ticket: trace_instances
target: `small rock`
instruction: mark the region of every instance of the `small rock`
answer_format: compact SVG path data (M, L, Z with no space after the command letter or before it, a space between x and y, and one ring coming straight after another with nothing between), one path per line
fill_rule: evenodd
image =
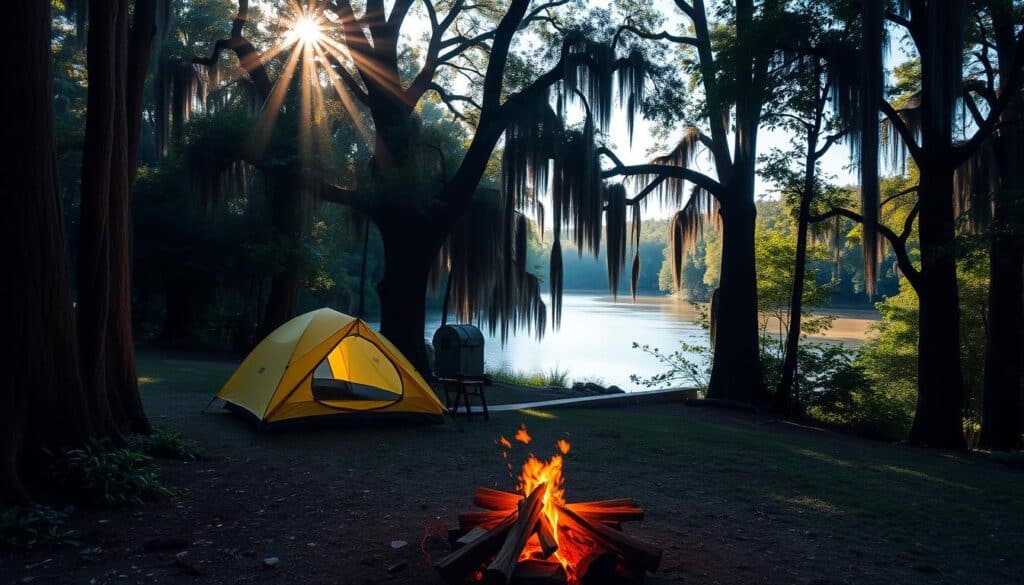
M611 385L606 388L605 391L608 394L623 394L626 392L616 385Z
M405 570L408 566L408 562L400 562L388 565L385 570L389 574L394 574Z
M263 559L263 566L267 568L273 568L279 565L280 561L279 557L275 557L267 557Z
M401 549L407 546L408 542L401 540L393 540L390 544L391 548L395 550Z

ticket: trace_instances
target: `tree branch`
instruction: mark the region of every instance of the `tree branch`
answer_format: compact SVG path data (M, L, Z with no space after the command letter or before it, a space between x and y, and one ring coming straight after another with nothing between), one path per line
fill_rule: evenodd
M428 91L433 91L438 94L442 101L453 114L459 119L474 126L470 120L466 118L464 114L457 109L452 102L462 102L467 103L479 110L482 109L481 105L472 98L468 96L449 93L443 87L436 83L431 82L428 87Z
M974 98L970 91L965 87L962 93L962 100L970 113L975 123L980 127L985 123L985 119L974 100Z
M634 197L627 199L627 204L637 206L641 202L668 178L664 176L660 176L653 180L638 193Z
M910 193L917 192L918 188L915 184L915 186L905 189L887 198L880 203L879 207L883 206L890 202Z
M898 267L916 291L920 283L920 271L911 263L906 247L906 240L900 235L896 234L886 226L879 223L877 227L879 233L889 241L897 258ZM810 217L809 222L816 223L840 216L845 217L863 225L864 219L862 215L847 209L838 207L834 207L825 214ZM908 218L911 224L916 213L912 213ZM906 225L904 231L906 232Z
M915 203L910 212L905 220L903 230L899 236L899 238L905 247L906 243L911 235L913 230L913 224L920 210L920 199L915 201Z
M904 121L897 110L884 98L881 101L881 109L895 129L899 132L906 147L915 161L920 160L921 154L921 149L917 142L917 138Z
M846 135L845 131L835 133L825 138L825 142L819 150L815 151L814 156L815 160L821 158L832 146Z
M969 140L955 148L958 154L957 159L957 166L967 160L981 144L987 139L1013 97L1019 92L1024 74L1024 30L1018 36L1015 48L1013 62L1008 79L1002 79L998 97L994 103L990 104L989 114L979 126L978 130Z
M694 19L695 8L691 5L682 0L675 0L676 6L688 16Z
M369 97L365 89L364 90L343 64L330 52L325 52L327 59L333 70L343 82L348 90L365 106L369 106Z
M912 23L907 19L891 11L886 11L886 19L905 28L909 31L913 30L912 29Z
M623 32L630 32L639 37L649 40L666 40L681 44L687 44L692 46L696 46L698 41L695 37L682 36L672 34L666 31L655 33L640 29L631 24L627 23L620 26L613 37L612 44L612 48L617 47L620 37Z
M215 42L211 55L207 58L195 57L191 62L209 67L216 65L221 51L227 49L232 50L235 54L241 67L245 70L252 80L263 103L269 98L273 87L262 61L261 55L250 42L242 34L244 25L248 22L248 0L239 0L239 9L232 23L231 36L226 39L221 39Z
M722 195L722 184L704 174L689 168L669 165L655 164L642 164L640 165L617 165L610 169L602 171L602 177L647 175L652 176L657 175L662 177L688 181L711 193L718 198Z

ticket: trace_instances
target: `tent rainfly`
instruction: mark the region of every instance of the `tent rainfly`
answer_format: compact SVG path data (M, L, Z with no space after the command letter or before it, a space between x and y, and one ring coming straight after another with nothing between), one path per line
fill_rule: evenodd
M253 417L261 423L275 423L335 415L368 414L397 414L440 421L446 408L409 361L382 335L361 320L327 308L322 308L299 316L280 326L252 350L216 396L230 409Z

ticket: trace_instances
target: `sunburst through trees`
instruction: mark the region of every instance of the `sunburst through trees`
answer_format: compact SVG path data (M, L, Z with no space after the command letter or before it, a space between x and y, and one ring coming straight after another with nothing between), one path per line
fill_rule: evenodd
M283 33L281 40L262 55L261 60L264 64L280 56L285 56L285 63L263 110L253 138L253 146L257 152L263 152L290 90L298 90L292 104L297 104L299 113L298 138L300 160L304 168L310 168L320 156L325 155L329 143L327 117L323 91L327 86L334 89L344 109L361 133L367 132L351 94L340 77L337 69L350 67L357 58L349 46L351 38L343 44L332 37L345 38L341 26L323 2L312 0L304 3L294 0L289 0L277 26Z

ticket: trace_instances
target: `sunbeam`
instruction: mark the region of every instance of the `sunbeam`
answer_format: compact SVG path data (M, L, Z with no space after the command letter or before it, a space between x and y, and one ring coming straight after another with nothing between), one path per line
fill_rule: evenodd
M303 5L296 1L290 1L280 21L281 28L285 31L278 42L264 52L262 61L266 63L284 53L288 55L252 136L251 147L257 152L263 152L282 108L287 107L285 97L289 90L298 90L297 103L300 118L299 133L299 153L303 165L308 167L321 155L325 155L329 144L327 116L322 90L333 88L357 131L368 134L358 106L351 92L334 68L334 63L339 66L354 65L354 56L351 48L332 37L345 38L341 25L327 17L324 3L310 0ZM370 70L374 68L364 64L364 69Z

